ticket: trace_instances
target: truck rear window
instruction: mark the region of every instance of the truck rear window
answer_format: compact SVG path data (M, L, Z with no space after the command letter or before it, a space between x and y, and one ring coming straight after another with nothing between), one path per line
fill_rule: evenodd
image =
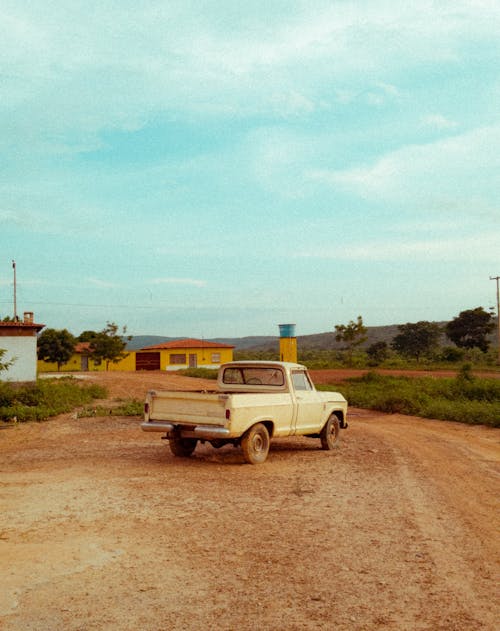
M229 367L224 370L222 382L226 384L257 385L275 386L279 387L284 385L284 376L282 371L276 368L254 367Z

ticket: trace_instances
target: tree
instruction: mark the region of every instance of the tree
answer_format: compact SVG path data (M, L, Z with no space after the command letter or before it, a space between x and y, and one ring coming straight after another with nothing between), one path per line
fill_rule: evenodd
M38 338L38 358L44 361L57 363L58 371L60 370L61 366L71 358L74 352L75 342L74 336L66 329L58 330L49 328L43 331Z
M348 362L350 364L352 360L352 356L354 349L363 343L367 338L366 334L368 329L363 324L362 316L358 316L357 321L355 322L351 320L347 325L335 325L335 338L337 342L341 342L345 344L344 350L347 350Z
M98 333L94 331L90 330L85 330L77 338L79 342L89 342L98 335Z
M447 337L460 348L471 349L475 347L479 348L482 352L487 352L490 343L487 337L493 330L495 326L492 315L486 311L481 306L477 308L463 311L456 317L452 321L448 322L445 329Z
M106 370L108 370L109 362L116 363L128 355L125 351L127 340L131 340L132 335L124 338L126 331L125 325L122 330L122 335L117 334L119 329L118 325L112 322L107 322L106 326L102 331L97 333L88 340L90 353L91 358L97 361L106 361Z
M0 349L0 372L5 371L13 364L16 358L12 358L9 360L5 360L5 361L2 359L5 354L7 351L4 349Z
M388 344L384 341L379 341L371 344L367 350L367 353L372 363L379 364L386 360L389 354L389 349Z
M405 356L415 358L418 362L422 356L427 356L431 355L438 345L441 334L441 328L438 324L425 321L421 321L416 323L409 323L398 326L399 334L395 336L392 342L392 348L397 352Z

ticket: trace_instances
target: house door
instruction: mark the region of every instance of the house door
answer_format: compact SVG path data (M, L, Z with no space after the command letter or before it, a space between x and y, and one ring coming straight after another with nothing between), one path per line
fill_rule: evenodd
M136 352L136 371L147 370L159 370L161 361L160 360L160 352Z
M189 367L192 368L196 368L197 366L197 355L195 354L189 354Z
M87 355L82 355L81 358L81 371L88 371L88 359L89 359Z

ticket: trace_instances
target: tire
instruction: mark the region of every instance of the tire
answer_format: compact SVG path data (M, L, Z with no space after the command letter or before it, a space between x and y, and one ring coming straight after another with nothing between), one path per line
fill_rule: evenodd
M258 423L252 427L242 436L241 444L245 460L251 464L260 464L265 462L269 451L270 441L269 433L266 426L262 423Z
M340 425L339 418L334 414L332 414L324 426L320 434L321 446L323 450L332 450L337 448L339 441Z
M174 437L169 439L169 446L171 451L174 456L186 458L191 456L195 449L198 441L196 438L188 438Z

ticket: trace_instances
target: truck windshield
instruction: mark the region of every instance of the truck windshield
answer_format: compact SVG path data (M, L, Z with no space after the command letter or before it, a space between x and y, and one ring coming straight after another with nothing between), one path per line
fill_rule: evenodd
M284 379L283 372L277 368L255 367L229 367L224 370L222 382L226 384L259 385L274 386L278 387L284 385Z

